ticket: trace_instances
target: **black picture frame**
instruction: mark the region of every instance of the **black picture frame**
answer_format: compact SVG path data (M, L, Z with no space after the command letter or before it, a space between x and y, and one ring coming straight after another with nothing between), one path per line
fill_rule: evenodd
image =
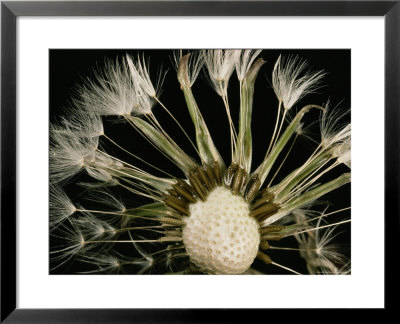
M17 134L16 113L16 72L17 36L16 21L19 16L380 16L385 18L385 212L385 309L391 309L397 302L389 297L398 282L394 269L388 265L392 257L398 255L397 245L390 241L399 236L399 176L400 79L400 1L262 1L105 1L1 1L1 8L1 322L10 323L140 323L162 323L234 322L241 321L239 314L251 318L266 315L266 310L229 310L217 309L212 311L180 309L22 309L16 308L17 293L16 288L16 244L17 240L16 223L17 204L16 197Z

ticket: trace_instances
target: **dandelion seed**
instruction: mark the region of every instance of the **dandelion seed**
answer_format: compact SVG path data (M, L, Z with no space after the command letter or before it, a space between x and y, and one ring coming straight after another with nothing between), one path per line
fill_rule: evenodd
M143 93L147 94L150 97L157 97L157 89L162 86L163 75L160 71L159 75L158 80L156 87L154 87L150 77L149 69L144 60L144 58L140 59L139 57L136 61L136 64L134 64L133 60L128 54L126 57L128 63L132 78L133 82L137 85L138 89L142 90L141 94L143 97Z
M261 53L261 50L254 50L249 49L245 50L242 50L235 63L237 76L240 81L243 81L247 73L248 72L257 56Z
M110 208L115 211L119 211L122 212L126 211L126 208L123 202L119 199L109 190L103 188L91 191L90 196L88 199L89 200Z
M293 107L293 105L305 96L318 90L320 86L320 83L325 74L323 71L315 72L306 71L308 66L307 62L296 56L294 57L284 57L280 56L275 64L272 76L272 83L274 91L280 102L282 102L285 109L289 109Z
M128 64L125 60L117 61L107 61L103 69L95 72L94 79L88 79L84 85L77 89L79 98L75 100L77 104L82 105L88 111L96 115L110 116L111 115L122 116L129 115L133 112L141 112L137 85L132 80Z
M54 239L58 242L62 242L63 243L53 244L51 251L50 249L51 261L57 265L52 269L60 267L68 261L82 253L87 251L86 240L78 225L74 221L72 218L68 218L68 220L61 225L57 230L57 233L53 232L51 234Z
M306 259L309 270L312 273L322 273L341 274L339 268L344 266L347 262L345 255L339 251L341 250L340 246L336 244L332 244L332 242L337 235L335 232L338 227L334 226L333 227L327 228L322 236L320 234L320 230L316 230L314 235L309 235L306 239L300 240L300 246L303 250L302 256ZM320 227L321 218L317 223L316 228Z
M337 159L338 163L342 163L351 168L351 144L350 137L347 137L345 141L342 143L335 146L332 150L333 152L333 156L337 157Z
M350 138L351 134L351 124L344 123L343 120L349 112L348 110L344 110L338 107L331 108L329 101L328 101L320 119L321 141L322 147L327 148L335 144L343 142Z
M53 228L62 222L70 216L75 213L76 209L75 205L71 201L68 197L62 190L61 188L56 185L52 185L50 191L49 203L50 219L50 228Z
M131 261L131 264L139 267L138 274L142 274L149 270L153 266L154 260L154 258L141 248L138 244L133 242L133 244L136 250L140 253L141 257L135 260Z
M63 116L61 123L63 127L54 129L54 131L62 133L68 136L71 134L78 137L93 137L95 138L104 135L104 131L103 122L101 117L83 109L79 104L74 104L73 107L69 108L66 113L68 117Z
M189 83L192 87L196 80L199 75L204 64L204 57L200 51L191 51L190 54L188 61L188 71ZM182 52L178 50L179 51L174 51L174 56L173 56L176 69L177 70L178 70L180 59L181 61L182 56Z
M229 80L233 72L238 58L242 51L239 50L206 50L202 52L205 63L209 76L211 82L214 89L219 95L223 97L227 95L227 89Z
M85 163L94 159L95 151L98 146L98 137L80 137L71 131L64 130L63 132L57 131L52 131L50 146L50 171L52 179L57 182L71 178L79 172L85 167Z
M80 217L75 219L75 223L81 230L84 236L89 238L90 240L94 240L101 237L101 238L106 240L111 238L116 235L117 229L111 225L109 221L102 220L96 217L90 212L82 212Z
M83 255L80 255L79 259L81 262L89 264L94 266L98 269L95 270L87 271L80 272L82 273L119 273L121 269L121 261L120 257L112 255L91 253L87 253Z

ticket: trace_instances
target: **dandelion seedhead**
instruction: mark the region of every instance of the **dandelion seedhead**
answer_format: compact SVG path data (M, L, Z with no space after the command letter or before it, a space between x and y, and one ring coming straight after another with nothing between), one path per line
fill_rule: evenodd
M333 210L327 200L340 188L350 183L351 149L351 128L348 111L309 101L304 106L294 107L320 88L324 72L310 72L307 62L298 56L278 56L272 71L272 86L277 98L275 110L261 99L274 93L266 87L256 86L257 75L268 71L269 52L258 50L211 50L175 51L174 57L177 75L163 84L165 73L160 72L153 79L148 58L143 55L124 55L108 61L78 86L71 107L50 126L50 266L53 273L124 273L128 274L167 273L241 274L274 273L350 274L350 260L348 250L340 240L340 231L350 220L346 213L349 207ZM275 114L276 119L266 129L270 136L269 141L253 137L253 108L262 106L264 116ZM202 97L197 101L195 95L200 80L195 84L202 70L222 101L212 102L212 98ZM182 124L174 112L174 104L181 106L184 100L193 125ZM213 135L207 125L219 109L226 114L227 120L217 121L218 133ZM303 137L315 147L309 152L299 143ZM172 104L163 99L173 87L181 97L171 92ZM218 147L225 130L227 151ZM237 76L230 86L229 80L236 69ZM262 158L254 158L256 152L262 151ZM239 93L234 97L231 88Z

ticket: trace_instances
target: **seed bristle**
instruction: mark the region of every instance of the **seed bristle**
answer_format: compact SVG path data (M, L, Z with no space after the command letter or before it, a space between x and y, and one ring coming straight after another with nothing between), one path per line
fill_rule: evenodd
M260 234L264 234L273 232L277 232L282 231L285 227L281 225L273 225L269 226L266 227L262 228L261 227Z
M189 212L187 204L186 204L182 201L170 195L166 195L163 200L166 205L174 209L184 215L189 216Z
M267 241L261 241L260 244L260 249L265 250L269 249L270 247L269 242Z
M266 190L262 192L258 195L260 196L256 202L252 205L251 209L253 210L265 204L272 203L275 197L274 194L271 193Z
M159 242L175 242L182 241L182 237L175 237L165 236L167 237L162 237L157 240Z
M271 264L272 262L271 258L266 254L260 251L258 251L257 256L257 258L261 260L262 261L267 264Z
M164 223L172 225L180 226L184 225L184 222L180 220L172 218L165 217L161 217L160 220L161 223Z
M195 203L197 200L193 196L191 193L191 189L189 193L183 186L182 186L178 183L174 185L173 188L178 194L184 198L189 202L191 203Z
M211 184L211 191L217 184L217 180L214 176L212 168L207 164L203 164L203 168Z
M189 181L193 188L197 196L203 201L205 201L206 197L206 192L204 186L200 183L202 182L198 179L198 175L195 169L194 169L189 172Z
M278 205L274 204L275 203L271 203L269 204L263 205L256 209L254 209L250 212L250 216L257 218L263 215L267 214L274 213L279 209Z
M278 241L282 239L282 235L279 233L269 233L267 234L262 236L262 237L263 240L272 241L270 240L274 241Z
M232 182L232 180L236 171L239 165L232 163L228 168L225 175L225 181L226 185L230 186Z
M256 196L261 185L261 182L258 174L254 174L250 179L247 185L246 195L245 198L248 203L250 203L255 197Z
M201 167L200 166L197 170L198 176L199 174L199 179L203 185L204 186L206 187L208 191L212 190L212 186L211 183L208 178L203 168Z
M243 182L244 174L245 171L241 168L237 168L235 172L234 173L232 183L231 182L232 193L236 194L240 191L242 182Z
M245 169L242 169L242 175L243 173L242 181L240 185L239 191L242 196L244 196L247 186L249 176Z
M216 161L214 161L212 166L212 170L216 180L217 184L220 186L222 185L222 181L221 170L218 162Z

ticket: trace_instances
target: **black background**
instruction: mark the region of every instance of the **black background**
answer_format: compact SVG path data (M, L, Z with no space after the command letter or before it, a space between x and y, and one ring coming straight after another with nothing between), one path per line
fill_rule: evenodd
M308 104L324 105L329 98L333 106L337 104L346 109L350 109L351 101L350 50L265 50L257 57L261 57L267 62L261 69L256 84L254 101L252 127L253 137L253 170L262 162L274 128L278 102L270 84L273 67L279 55L298 55L310 63L310 69L314 71L323 70L327 72L323 82L323 86L316 94L312 94L299 101L291 110L295 111ZM50 121L55 123L68 107L72 97L76 94L76 87L89 77L93 76L93 71L101 68L106 60L120 59L127 53L135 56L139 53L150 59L150 73L155 77L160 67L169 70L162 87L161 100L193 139L194 133L190 116L187 110L184 98L180 90L172 60L172 50L166 50L62 50L50 50ZM211 87L204 76L200 75L192 90L215 143L227 165L230 161L229 129L225 109L221 99ZM176 176L183 176L182 172L171 163L126 124L115 122L115 118L107 117L105 125L107 135L127 149ZM316 145L305 138L300 138L277 176L276 182L304 162ZM178 127L159 105L152 110L165 129L190 156L196 158L195 152ZM331 211L350 206L350 186L346 185L322 198L332 203ZM239 95L237 78L232 74L228 90L233 121L237 124L239 105ZM350 224L340 226L341 234L336 241L350 246ZM130 157L111 146L106 146L109 151L127 162L133 162L145 170L146 166L135 161ZM276 261L285 265L293 265L293 254L286 252L278 255ZM319 111L311 111L305 117L306 125L312 125L319 117ZM56 268L52 273L72 273L79 269L79 265ZM82 190L69 184L66 189L71 198L79 198ZM140 197L127 196L122 191L120 194L133 205L148 202ZM338 167L321 181L327 180L347 171L345 167ZM311 136L318 141L319 137L318 123L314 123L314 127L310 127ZM287 273L269 265L264 271L268 273ZM329 217L330 222L345 219L345 213ZM299 258L295 269L304 272L304 262ZM162 174L153 171L157 176ZM274 252L271 256L274 260Z

